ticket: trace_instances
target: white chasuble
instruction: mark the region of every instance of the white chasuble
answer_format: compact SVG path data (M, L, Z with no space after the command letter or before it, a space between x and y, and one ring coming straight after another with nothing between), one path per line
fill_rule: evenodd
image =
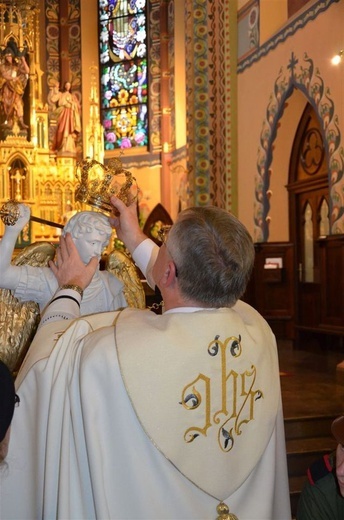
M159 316L147 311L129 309L97 319L76 320L57 341L49 357L30 365L18 390L22 402L15 413L6 474L1 475L0 516L5 519L38 518L121 520L216 520L216 507L222 499L239 520L291 520L277 352L274 336L263 318L248 305L238 302L234 308L185 314L176 312Z

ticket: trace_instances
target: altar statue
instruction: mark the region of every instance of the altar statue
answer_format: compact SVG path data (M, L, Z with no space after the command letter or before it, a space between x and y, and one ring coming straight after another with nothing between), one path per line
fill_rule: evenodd
M23 103L23 94L29 78L29 68L24 55L20 55L16 56L13 48L9 45L3 53L4 58L0 65L0 96L3 120L2 126L11 129L16 118L20 128L24 130L28 128L23 119L24 112Z
M49 267L38 267L27 265L12 265L11 260L18 235L30 219L30 208L23 204L19 204L19 217L13 225L5 225L5 232L0 244L0 288L10 289L15 297L22 301L34 301L38 303L41 310L46 306L58 288L57 280ZM92 257L96 256L100 259L102 254L110 239L112 231L108 218L103 214L91 211L84 211L76 214L71 218L63 229L63 235L70 233L84 263L88 263ZM124 293L123 283L112 273L107 270L102 271L98 268L90 284L84 293L81 305L81 315L89 314L119 309L128 306Z
M81 109L78 99L72 91L70 82L66 80L62 91L59 90L59 83L53 86L49 94L49 102L57 104L57 126L52 147L53 151L70 152L75 154L76 148L75 143L81 130L81 121L80 117Z

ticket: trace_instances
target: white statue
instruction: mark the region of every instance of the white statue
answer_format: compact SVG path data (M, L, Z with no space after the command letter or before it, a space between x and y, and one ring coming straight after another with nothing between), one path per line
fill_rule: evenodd
M5 225L5 232L0 244L0 288L12 290L15 297L23 301L33 300L38 303L41 311L52 297L58 288L57 280L49 267L38 267L27 265L12 265L11 261L16 241L20 232L30 219L30 208L23 204L19 204L19 217L14 225ZM70 233L85 264L94 256L100 257L108 243L112 233L112 229L108 219L105 215L91 211L78 212L71 218L63 229L63 234ZM84 292L81 304L81 314L88 314L113 310L128 306L123 292L123 283L115 276L106 270L101 272L98 268L91 283Z

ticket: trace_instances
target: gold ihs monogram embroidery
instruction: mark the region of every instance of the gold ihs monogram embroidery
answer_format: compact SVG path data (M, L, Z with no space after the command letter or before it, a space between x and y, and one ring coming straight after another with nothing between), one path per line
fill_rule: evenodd
M248 423L254 419L254 413L257 400L264 398L261 390L255 388L256 376L256 367L252 364L244 370L239 372L235 370L236 360L242 356L241 336L237 337L232 336L220 342L220 336L215 336L208 346L208 354L213 357L218 356L220 378L213 379L206 374L201 373L191 382L186 385L183 390L181 403L185 409L191 411L202 408L202 424L191 426L184 432L184 440L189 443L194 441L199 435L207 436L208 429L216 426L218 430L217 438L219 446L222 451L227 452L233 448L236 436L241 435L243 425ZM213 402L214 396L218 396L218 402Z

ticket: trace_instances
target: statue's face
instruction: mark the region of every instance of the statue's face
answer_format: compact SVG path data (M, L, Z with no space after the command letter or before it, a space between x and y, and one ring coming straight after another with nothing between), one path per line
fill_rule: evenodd
M80 256L82 260L87 265L91 258L95 256L99 259L101 258L101 255L108 242L106 237L100 234L98 230L95 229L90 232L85 233L78 238L72 238L78 250Z

